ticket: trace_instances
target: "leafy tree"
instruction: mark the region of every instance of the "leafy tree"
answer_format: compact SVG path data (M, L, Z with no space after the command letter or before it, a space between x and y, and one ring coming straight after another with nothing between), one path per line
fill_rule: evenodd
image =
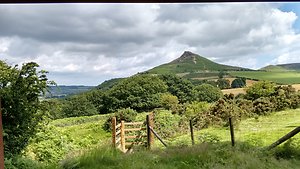
M255 100L261 97L268 97L274 95L276 91L275 92L275 87L276 87L274 83L267 81L260 81L247 88L246 93L246 98L251 100Z
M103 125L102 128L106 131L111 131L111 126L112 118L115 117L116 117L117 124L118 123L120 123L122 121L129 122L133 122L135 119L137 115L137 112L134 110L130 108L122 108L124 109L120 109L115 113L109 117Z
M230 88L230 84L229 80L223 79L218 79L217 82L219 88L222 89L226 89Z
M86 95L82 95L84 94L80 95L76 95L71 97L67 99L62 109L62 113L64 114L64 117L70 117L87 116L94 115L98 114L97 110L93 104L87 99Z
M113 87L109 91L106 99L110 101L107 106L108 106L107 110L111 112L118 109L130 107L131 108L138 111L145 111L160 107L160 94L167 92L167 87L164 82L155 76L144 74L146 75L139 75L128 78L122 81Z
M220 89L209 84L203 84L195 87L196 97L197 100L200 101L212 102L216 101L222 97L223 95L222 91Z
M35 134L37 126L42 119L42 114L38 110L40 106L39 95L44 92L49 82L46 76L47 71L37 71L39 64L32 62L23 64L21 68L18 68L18 65L12 67L8 65L4 62L0 60L0 92L2 107L2 112L4 136L5 150L6 155L20 153L23 148L27 145L29 138Z
M172 110L176 108L179 102L177 97L169 93L164 93L166 94L162 94L161 99L161 103L164 108L170 110Z
M243 78L237 78L233 80L231 84L231 88L241 88L245 86L246 86L246 80Z
M180 103L190 102L195 100L195 94L193 89L194 87L192 83L190 81L186 80L174 75L160 75L159 78L161 79L167 84L168 88L168 92L177 97Z

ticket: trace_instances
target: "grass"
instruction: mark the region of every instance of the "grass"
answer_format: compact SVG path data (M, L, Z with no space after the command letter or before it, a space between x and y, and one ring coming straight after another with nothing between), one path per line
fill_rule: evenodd
M101 168L110 169L117 169L119 168L126 169L187 169L213 168L220 169L245 168L250 169L295 169L299 167L300 161L296 159L291 160L283 159L277 159L270 153L265 152L246 144L240 144L240 146L233 148L226 143L213 144L211 143L204 143L193 146L185 147L172 147L168 148L163 151L159 150L147 151L143 150L132 154L122 154L118 151L103 147L74 158L65 160L62 164L62 169L97 169Z
M267 116L259 116L256 118L251 118L243 120L238 124L235 125L235 137L237 141L242 142L247 142L254 146L258 146L262 147L267 146L274 142L295 128L295 127L300 126L300 109L292 109L284 111L275 112ZM218 141L223 142L230 141L230 132L228 127L208 127L210 128L203 129L199 131L195 131L196 144L204 140L211 142ZM169 140L169 144L175 145L180 144L190 145L191 143L190 135L186 134ZM300 147L300 134L294 136L293 139L298 142Z
M154 168L175 168L251 168L297 168L300 164L300 134L294 136L289 144L282 145L270 152L266 152L261 149L269 145L296 127L300 125L300 109L289 110L273 113L267 116L260 116L256 118L250 118L243 120L237 125L235 125L236 147L233 149L230 144L230 133L228 127L211 127L195 131L196 146L191 146L191 141L189 133L178 135L172 138L164 139L170 147L165 148L156 140L154 150L150 152L142 149L132 154L126 155L122 154L118 151L113 150L109 148L111 135L103 130L101 127L108 115L101 115L88 117L72 118L56 120L49 124L59 132L57 137L64 135L68 136L77 149L72 149L59 159L65 159L46 168L43 164L41 168L54 169L69 169L74 168L79 169L108 168L123 168L138 169L143 168L147 169ZM140 113L135 121L143 121L147 113ZM162 117L171 113L168 111L161 111ZM46 144L44 148L51 150L50 146L55 146ZM284 159L278 157L289 157Z
M293 84L300 83L300 73L295 71L285 72L274 72L256 71L233 71L229 73L234 76L250 78L251 79L263 80L267 80L272 81L279 84Z

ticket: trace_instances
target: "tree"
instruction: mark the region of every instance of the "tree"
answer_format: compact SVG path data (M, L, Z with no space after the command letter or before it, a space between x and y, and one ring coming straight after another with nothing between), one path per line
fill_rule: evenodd
M217 82L219 88L222 89L226 89L230 88L230 84L229 80L223 79L218 79Z
M254 84L246 89L246 98L250 100L255 100L261 97L268 97L274 95L276 91L275 88L276 87L274 83L267 81L261 81Z
M245 86L246 86L246 80L243 78L237 78L233 80L231 84L231 88L241 88Z
M197 101L216 102L214 101L216 101L222 97L223 95L222 91L220 89L209 84L203 84L195 87L196 97Z
M18 68L18 65L12 66L7 65L4 61L0 61L0 93L3 109L2 109L5 150L5 153L8 155L20 153L22 149L26 146L30 137L36 133L36 128L39 123L42 119L41 111L38 110L40 106L39 95L44 92L49 82L46 76L47 71L37 71L39 64L32 62L23 64L21 68Z
M174 75L160 75L159 78L163 80L166 84L168 86L167 91L168 89L168 92L177 97L180 103L191 102L195 100L195 96L194 89L193 91L194 86L190 81L183 79Z
M63 112L64 117L72 117L85 116L89 116L98 114L98 112L94 105L87 99L86 95L82 94L83 95L76 95L71 97L67 99L62 109L62 114Z
M178 103L178 98L175 96L169 93L164 93L166 94L162 94L161 99L161 103L163 107L164 108L170 110L171 110L175 109L178 105L179 101Z
M144 75L137 75L126 79L117 84L111 88L108 92L107 99L111 101L107 106L109 107L108 111L114 111L118 109L125 108L129 107L139 112L144 111L151 110L155 108L160 107L160 94L167 92L167 87L164 82L157 77L156 76L143 74Z

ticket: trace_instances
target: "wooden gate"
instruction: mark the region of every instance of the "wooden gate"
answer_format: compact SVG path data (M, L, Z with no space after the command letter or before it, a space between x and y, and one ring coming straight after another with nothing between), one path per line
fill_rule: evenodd
M153 145L154 139L152 132L148 131L148 127L146 126L152 126L153 128L153 115L151 112L149 117L149 115L146 117L148 117L146 121L142 122L127 122L121 121L121 123L117 124L116 116L112 118L112 146L119 149L123 152L125 153L129 151L133 146L134 145L138 145L138 144L147 146L147 147L151 148L151 145Z

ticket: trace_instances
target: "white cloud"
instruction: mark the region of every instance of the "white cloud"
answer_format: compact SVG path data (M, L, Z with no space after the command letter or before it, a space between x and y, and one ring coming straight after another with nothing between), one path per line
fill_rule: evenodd
M232 3L228 4L114 4L95 4L91 5L85 4L43 5L0 5L0 59L8 61L8 63L19 64L26 61L36 61L43 69L48 70L55 81L60 84L66 83L70 84L96 84L104 80L114 77L122 77L131 75L170 61L180 56L184 51L189 50L223 64L229 64L251 68L259 68L262 55L273 56L272 63L300 62L298 58L300 51L300 35L295 32L293 25L298 17L292 12L283 12L275 5L264 3Z

